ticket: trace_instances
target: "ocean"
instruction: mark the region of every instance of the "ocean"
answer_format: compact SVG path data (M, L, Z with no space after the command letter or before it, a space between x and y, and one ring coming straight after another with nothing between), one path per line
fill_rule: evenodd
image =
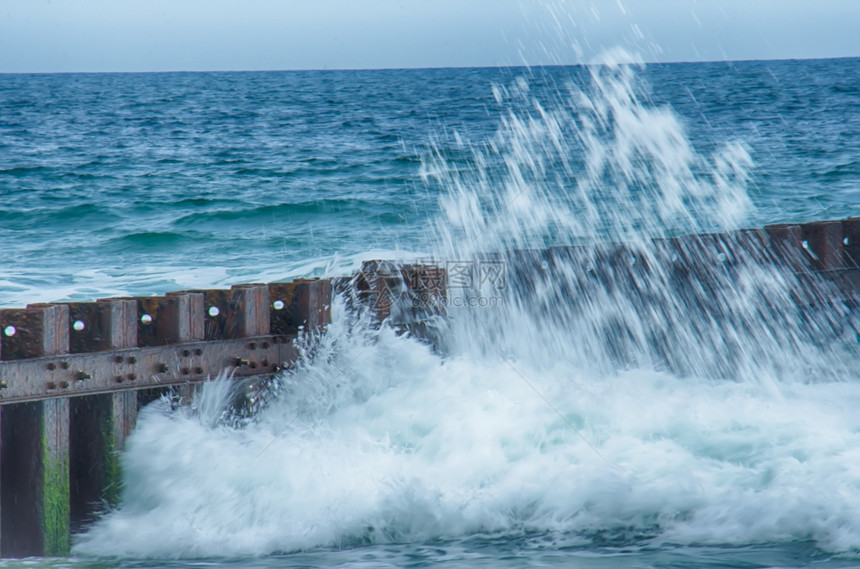
M160 400L143 409L123 458L123 504L77 537L70 559L0 560L0 567L570 567L847 567L860 565L860 358L856 314L836 302L804 317L790 301L797 281L774 268L753 267L739 275L712 274L726 290L683 296L661 274L614 287L582 281L573 262L549 276L524 278L513 251L620 241L639 247L658 237L860 216L860 59L519 68L208 73L0 75L0 229L3 245L0 305L135 295L315 276L347 276L366 259L398 259L476 265L495 254L505 277L475 284L467 293L486 302L449 308L449 320L440 325L441 348L372 324L338 297L330 327L252 420L236 421L227 408L229 381L209 382L194 407L177 409Z

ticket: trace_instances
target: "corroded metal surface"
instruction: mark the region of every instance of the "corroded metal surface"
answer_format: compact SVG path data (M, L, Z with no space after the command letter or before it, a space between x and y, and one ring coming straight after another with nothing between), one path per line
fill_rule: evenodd
M157 387L203 381L227 369L236 377L249 377L273 374L295 359L296 353L293 343L294 335L270 335L239 339L204 341L171 345L130 348L101 352L59 355L0 362L0 378L5 386L0 391L0 404L13 403L58 397L64 397Z

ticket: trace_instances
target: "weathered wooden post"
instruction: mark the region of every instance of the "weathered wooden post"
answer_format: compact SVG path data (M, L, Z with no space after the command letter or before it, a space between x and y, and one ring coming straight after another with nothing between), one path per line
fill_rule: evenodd
M70 511L72 532L79 531L105 510L116 506L119 501L121 485L119 454L136 420L138 405L136 392L131 389L104 394L90 395L71 398L70 417ZM106 299L91 303L70 303L69 333L71 353L99 352L137 346L138 308L136 299ZM118 384L134 385L125 368L128 364L121 355L114 362L114 381ZM82 369L78 374L82 381L87 381L88 371Z
M218 289L201 291L204 299L204 340L231 339L267 335L269 330L268 286L263 284L236 285L231 289Z
M70 400L66 397L56 397L35 402L7 405L3 409L0 425L2 455L0 467L0 550L4 556L55 556L68 554L70 548L69 419ZM38 304L22 309L0 310L0 328L2 335L0 358L7 360L30 358L67 353L69 345L69 307L65 305L46 305Z
M768 238L768 248L776 264L785 267L794 272L804 272L810 269L810 255L804 252L803 241L803 234L800 224L776 224L765 226L764 230Z
M162 297L136 297L137 312L138 346L158 346L198 341L204 339L204 294L199 291L178 291L169 293ZM138 392L138 405L144 405L170 392L178 393L181 401L189 404L193 395L193 386L189 383L184 383L174 387L157 389L149 389ZM189 353L187 365L178 370L164 369L150 370L156 375L186 371L190 372L191 368L190 361L193 356Z
M195 341L204 339L203 328L203 308L204 296L198 291L180 291L170 293L162 297L137 297L138 316L138 342L140 346L157 346Z
M801 233L803 240L801 245L812 258L812 264L817 271L836 271L844 268L842 222L838 221L828 221L805 224L801 225Z
M330 280L310 279L297 279L293 282L273 283L268 284L268 293L271 308L270 329L273 334L295 334L300 328L312 333L320 332L330 322L331 316L330 308L332 292L332 284Z
M842 221L843 249L846 265L851 269L860 269L860 217L854 217Z

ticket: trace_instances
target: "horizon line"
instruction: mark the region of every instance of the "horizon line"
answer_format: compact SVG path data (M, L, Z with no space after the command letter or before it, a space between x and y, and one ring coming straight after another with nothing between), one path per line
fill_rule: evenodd
M290 73L313 72L339 72L354 71L358 72L381 71L419 71L485 69L526 69L600 66L607 64L600 62L580 62L574 63L503 65L461 65L398 67L335 67L331 68L319 67L275 69L192 69L144 70L94 70L56 71L0 71L0 75L31 75L96 74L157 74L180 73ZM762 58L736 59L657 61L649 61L639 62L635 61L620 63L624 65L636 65L640 66L697 64L771 62L812 61L823 61L860 58L859 56Z

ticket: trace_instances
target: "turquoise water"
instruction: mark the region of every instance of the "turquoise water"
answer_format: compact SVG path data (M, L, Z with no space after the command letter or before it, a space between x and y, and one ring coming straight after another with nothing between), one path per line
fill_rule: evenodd
M860 565L860 417L860 353L849 325L857 316L842 305L824 306L818 319L807 319L790 306L793 277L761 267L722 277L729 291L682 297L657 273L634 294L626 286L578 285L576 266L561 264L550 278L513 279L503 292L481 288L474 293L503 295L504 304L487 310L451 309L442 350L373 326L336 299L333 325L252 422L238 426L224 417L229 382L208 383L194 408L174 410L161 401L144 409L124 457L124 504L77 538L73 557L63 560L0 561L3 567L316 567L556 567L843 567ZM344 275L369 258L413 258L461 262L484 254L549 245L622 239L636 245L654 236L856 216L860 206L860 59L851 60L680 64L638 67L378 71L0 76L0 229L4 241L0 304L140 294L314 275Z
M569 84L587 83L587 72L579 68L324 72L17 75L0 76L0 236L4 244L0 305L125 293L150 294L174 289L334 272L371 251L428 252L433 246L424 229L438 214L443 187L422 181L421 172L435 145L453 166L467 167L473 147L489 143L502 120L520 101L496 101L491 87L527 77L533 96L551 106L560 104ZM691 142L704 155L730 140L746 144L754 163L748 192L755 206L744 225L837 218L857 214L859 165L858 161L860 60L652 65L638 74L655 106L670 105L681 118Z

